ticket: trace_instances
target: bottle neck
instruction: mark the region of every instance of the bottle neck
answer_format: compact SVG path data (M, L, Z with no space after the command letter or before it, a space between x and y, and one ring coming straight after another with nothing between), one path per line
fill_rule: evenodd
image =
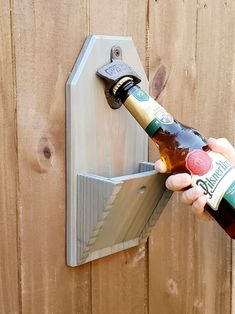
M141 126L148 134L151 138L155 134L164 122L168 115L164 108L162 107L145 92L137 85L136 85L131 77L125 77L120 80L117 83L113 88L113 94L121 100L124 105ZM172 119L171 123L174 121Z
M127 92L134 86L136 86L132 78L130 77L124 77L118 81L114 86L112 89L114 95L122 101L123 105L130 94Z

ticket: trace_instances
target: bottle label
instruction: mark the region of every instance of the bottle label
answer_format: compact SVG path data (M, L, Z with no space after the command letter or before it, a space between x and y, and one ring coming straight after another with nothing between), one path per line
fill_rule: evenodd
M229 161L222 155L213 151L205 152L201 150L195 150L190 152L186 158L186 166L191 173L192 177L192 185L195 186L197 185L202 187L204 193L207 197L207 202L210 207L214 210L218 210L220 202L223 197L233 206L235 206L235 169Z
M225 199L231 204L234 209L235 207L235 180L229 187L226 192L224 196Z
M131 91L133 93L125 100L124 104L129 111L135 118L148 134L149 136L153 136L160 127L164 124L172 124L174 121L173 117L160 105L146 93L142 90L137 87L133 87Z

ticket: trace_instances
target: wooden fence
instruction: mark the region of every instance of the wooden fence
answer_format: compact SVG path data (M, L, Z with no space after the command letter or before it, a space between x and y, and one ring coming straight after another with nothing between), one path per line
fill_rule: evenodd
M150 79L150 92L169 111L181 121L200 129L206 136L225 137L234 143L235 90L235 2L231 0L120 0L113 1L103 0L33 0L0 0L0 140L1 144L0 171L0 314L22 313L27 314L61 313L100 314L234 314L235 309L233 293L232 268L232 242L214 222L200 221L194 217L189 208L181 205L176 193L156 225L147 244L74 268L67 267L65 263L65 219L66 215L65 156L65 84L87 34L131 35ZM150 146L150 160L154 161L157 157L156 149Z

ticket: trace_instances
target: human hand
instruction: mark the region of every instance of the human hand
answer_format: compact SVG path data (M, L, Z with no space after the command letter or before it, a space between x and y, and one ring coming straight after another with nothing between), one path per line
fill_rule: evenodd
M191 187L184 191L181 190L190 186L192 182L191 177L188 173L178 173L180 174L170 175L166 181L166 187L173 191L182 191L181 198L181 203L192 206L192 211L198 216L203 219L207 219L211 217L208 212L204 210L207 200L206 196L204 195L203 190L200 186ZM208 141L208 146L214 151L222 154L235 166L235 151L234 147L230 144L228 140L224 138L216 139L211 137ZM159 160L155 164L155 169L159 172L163 173L167 171L166 165L163 161Z

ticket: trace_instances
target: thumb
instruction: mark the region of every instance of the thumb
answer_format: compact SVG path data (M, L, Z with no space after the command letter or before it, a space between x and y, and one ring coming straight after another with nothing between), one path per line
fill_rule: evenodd
M221 138L217 139L213 138L209 138L207 142L208 142L209 147L214 151L223 154L234 166L235 164L235 150L234 148L229 141L225 138Z

